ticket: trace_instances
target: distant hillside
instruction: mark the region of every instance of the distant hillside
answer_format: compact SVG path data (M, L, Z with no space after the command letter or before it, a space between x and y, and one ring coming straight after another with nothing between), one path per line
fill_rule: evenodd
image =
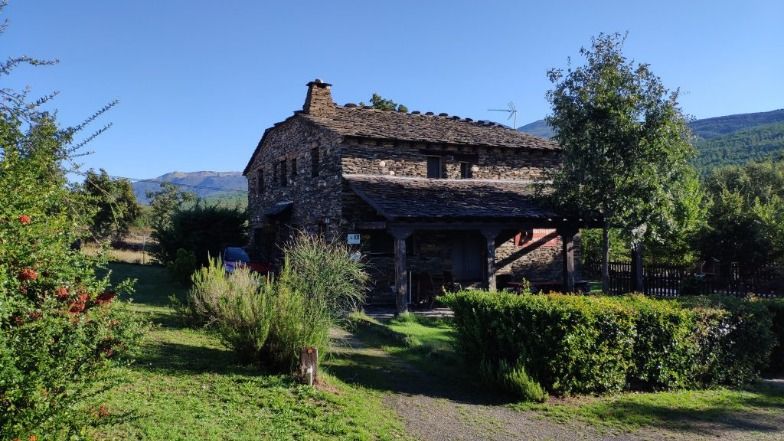
M766 125L771 123L784 122L784 109L774 110L775 111L731 115L697 120L691 122L690 126L694 133L701 138L706 139L710 139L730 134L753 127L758 126Z
M554 132L550 126L543 120L538 120L520 127L518 129L519 131L537 136L548 139L553 137Z
M774 111L732 115L695 120L689 124L696 137L695 146L698 151L698 156L695 160L695 166L702 171L728 164L740 164L750 161L777 157L784 154L784 108ZM549 138L553 136L553 131L543 120L539 120L523 126L517 130L539 136Z
M734 164L743 164L752 160L759 160L778 157L784 153L784 122L778 122L754 126L750 128L736 131L726 135L705 139L698 140L695 145L699 152L695 162L696 167L704 171L723 165Z
M133 183L134 192L140 203L147 204L146 192L159 190L161 182L171 182L178 185L184 191L191 191L201 198L212 200L235 200L244 199L247 188L247 181L241 172L224 172L200 171L198 172L171 172L153 179L137 181Z

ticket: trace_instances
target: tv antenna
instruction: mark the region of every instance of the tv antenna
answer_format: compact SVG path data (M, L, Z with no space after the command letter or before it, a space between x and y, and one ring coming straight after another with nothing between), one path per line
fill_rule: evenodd
M513 120L513 127L516 131L517 128L516 123L516 118L517 110L513 102L511 100L507 105L507 109L488 109L488 111L505 112L509 114L507 120Z

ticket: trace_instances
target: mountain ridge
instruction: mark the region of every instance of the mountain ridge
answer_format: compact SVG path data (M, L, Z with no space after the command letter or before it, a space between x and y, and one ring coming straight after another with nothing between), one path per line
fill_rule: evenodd
M715 167L731 164L741 164L750 161L777 157L784 154L784 109L776 109L771 111L736 114L692 120L689 125L696 138L694 144L698 154L694 161L695 166L702 172L706 172ZM517 130L537 136L551 138L555 133L543 119L518 127Z

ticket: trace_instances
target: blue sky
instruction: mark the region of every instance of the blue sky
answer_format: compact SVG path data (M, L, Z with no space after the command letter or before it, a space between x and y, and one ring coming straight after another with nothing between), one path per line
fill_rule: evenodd
M3 15L10 21L8 31L0 37L0 56L27 55L61 60L59 66L18 69L11 78L10 87L29 86L39 95L57 89L61 94L53 103L62 122L73 125L114 98L121 103L100 121L115 123L113 128L88 146L95 153L83 159L86 167L105 167L113 176L154 177L169 171L242 170L264 129L302 107L306 82L317 77L333 84L333 95L338 103L367 101L373 91L407 105L410 110L432 111L505 122L505 114L486 111L514 101L518 109L518 126L541 118L550 111L544 95L550 86L545 74L549 67L564 67L598 32L629 31L626 54L651 66L669 88L682 88L681 104L687 113L699 118L729 114L771 110L784 107L784 1L456 1L285 1L117 0L111 1L11 0Z

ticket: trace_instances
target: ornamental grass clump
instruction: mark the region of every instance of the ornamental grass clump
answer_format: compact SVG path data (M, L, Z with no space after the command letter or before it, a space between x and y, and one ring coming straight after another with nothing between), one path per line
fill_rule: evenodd
M242 267L228 274L219 260L212 259L209 264L192 274L192 287L188 295L187 313L193 321L214 328L226 343L233 348L242 359L271 369L290 372L294 369L303 348L316 347L322 355L328 349L329 329L344 318L364 299L364 285L367 277L360 263L353 259L346 248L304 235L299 235L284 248L284 266L277 276L262 276Z

